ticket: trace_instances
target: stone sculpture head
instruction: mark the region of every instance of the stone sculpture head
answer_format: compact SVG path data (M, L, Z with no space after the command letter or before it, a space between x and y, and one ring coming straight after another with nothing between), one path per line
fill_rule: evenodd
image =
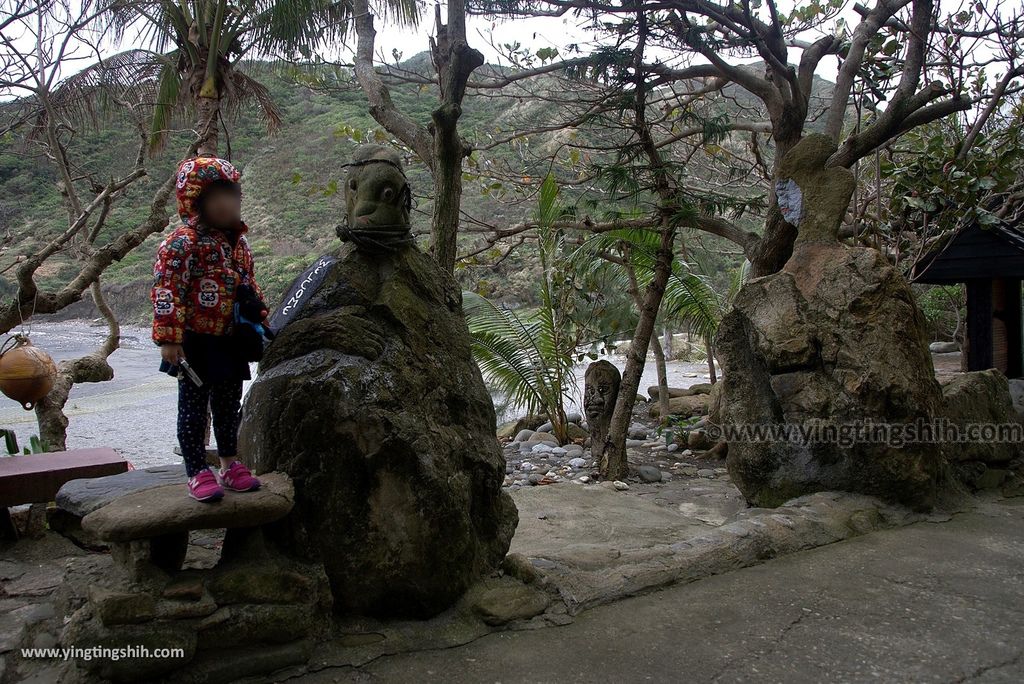
M593 426L595 422L606 422L610 420L619 390L621 375L617 367L603 359L594 362L589 365L585 373L584 398L584 410L589 424Z
M343 240L352 240L361 249L373 252L392 251L403 245L412 244L413 240L410 234L411 189L403 169L400 156L392 149L378 145L362 145L353 153L353 161L347 164L349 171L345 181L344 193L346 204L345 222L337 228L337 234Z
M855 178L848 169L841 167L826 168L826 162L836 150L836 146L828 136L816 133L807 135L788 152L781 162L775 189L779 207L788 223L798 228L798 241L837 241L839 229L855 188Z

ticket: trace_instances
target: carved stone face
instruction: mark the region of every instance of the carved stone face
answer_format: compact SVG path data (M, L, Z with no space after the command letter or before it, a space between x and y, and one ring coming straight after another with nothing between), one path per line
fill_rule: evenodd
M621 375L616 367L606 360L600 360L591 364L585 373L584 400L584 411L589 422L602 419L609 419L613 411L621 380Z
M364 145L357 149L345 183L346 210L349 228L366 231L367 230L389 234L404 234L410 231L408 189L407 181L401 170L401 159L390 149L375 145Z

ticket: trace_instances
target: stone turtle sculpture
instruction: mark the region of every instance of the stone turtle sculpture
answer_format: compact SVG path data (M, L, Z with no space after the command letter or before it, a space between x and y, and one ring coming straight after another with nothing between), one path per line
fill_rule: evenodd
M346 221L337 231L345 242L336 253L337 263L267 349L245 400L239 447L250 456L256 472L280 470L294 478L296 509L275 534L276 542L323 561L338 612L428 617L452 605L471 583L498 565L506 554L518 520L517 509L502 487L505 465L495 436L496 420L492 402L470 348L470 337L462 312L461 290L454 278L418 249L409 235L409 188L398 155L376 145L358 149L345 182Z

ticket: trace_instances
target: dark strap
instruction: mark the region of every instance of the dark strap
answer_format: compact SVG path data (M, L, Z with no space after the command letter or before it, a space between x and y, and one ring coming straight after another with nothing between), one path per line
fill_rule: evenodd
M405 176L404 170L400 164L392 160L379 158L372 158L363 160L346 163L341 165L342 167L359 166L364 166L373 163L384 163L392 166L398 170L404 178Z
M336 232L342 241L351 241L359 248L371 252L394 252L403 247L414 244L415 238L408 233L392 233L366 229L354 229L347 225L339 225Z

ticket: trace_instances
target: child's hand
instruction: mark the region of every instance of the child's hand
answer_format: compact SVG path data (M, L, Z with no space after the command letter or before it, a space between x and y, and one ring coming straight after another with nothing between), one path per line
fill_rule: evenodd
M180 361L185 359L183 348L182 344L166 343L160 345L162 359L173 365L178 365Z
M253 289L247 285L240 285L237 289L236 297L239 303L239 309L242 316L255 323L260 323L265 319L269 312L265 303L258 297Z

